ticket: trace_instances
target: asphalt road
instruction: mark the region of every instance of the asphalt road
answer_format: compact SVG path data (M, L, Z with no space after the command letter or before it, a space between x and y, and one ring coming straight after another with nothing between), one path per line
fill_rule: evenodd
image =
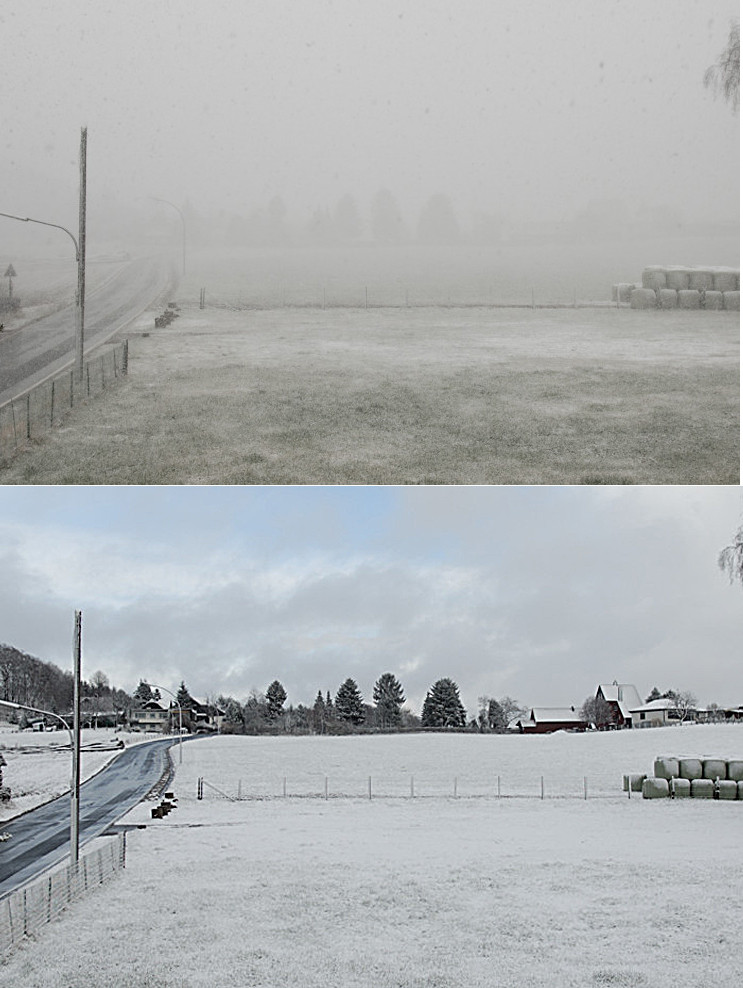
M75 306L71 305L17 330L6 330L0 337L0 404L17 396L39 381L60 370L73 359L75 343ZM86 354L96 345L104 342L129 323L167 291L174 281L172 261L162 255L135 259L96 290L86 294L84 325L84 341Z
M99 836L113 823L139 802L159 779L167 765L166 749L175 743L173 737L127 747L102 771L80 786L80 845ZM19 817L2 823L2 829L13 836L0 844L0 898L66 857L70 851L70 796L64 795Z

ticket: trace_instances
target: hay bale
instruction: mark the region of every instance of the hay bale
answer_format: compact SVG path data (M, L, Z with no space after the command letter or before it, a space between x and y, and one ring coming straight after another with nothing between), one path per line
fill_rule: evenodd
M714 288L714 276L711 270L707 269L695 268L689 270L689 288L699 290L709 290Z
M668 289L689 289L690 273L688 268L684 267L672 267L666 269L666 283Z
M667 287L666 277L666 273L665 269L659 266L649 266L644 269L642 273L642 287L646 289L655 289Z
M632 290L630 296L630 304L633 309L648 309L657 307L657 299L655 290L650 288L638 288Z
M684 778L674 778L670 784L671 795L675 798L689 798L691 794L691 780Z
M734 291L738 289L737 277L736 272L732 269L718 269L713 272L713 285L714 289L721 292L728 291Z
M743 800L743 780L737 782L738 796L737 798L740 800Z
M691 797L699 799L712 799L714 796L715 782L709 779L696 779L691 781Z
M701 759L691 758L681 758L679 761L679 777L686 780L691 780L703 777L703 765Z
M659 289L658 296L660 304L660 308L665 309L673 309L678 308L678 291L674 288L668 288L664 289Z
M624 283L617 283L612 286L612 301L622 304L629 304L631 299L631 292L636 287L634 284Z
M715 758L703 759L703 779L709 780L726 779L727 775L727 764L724 760Z
M689 290L682 290L678 292L678 298L679 308L684 309L699 309L701 306L701 301L700 292L695 289L691 289Z
M655 778L668 780L679 777L679 762L677 758L673 758L662 756L655 758L653 774Z
M726 778L738 782L743 781L743 761L739 760L728 760L727 765L727 771Z
M740 306L739 303L739 291L728 291L723 293L723 305L725 310L734 311L739 311Z
M648 776L645 774L630 774L623 776L623 791L626 792L642 792L643 783Z
M736 800L738 792L738 784L736 781L728 780L722 780L717 783L717 791L718 799L723 800Z
M670 793L668 780L664 778L659 778L646 778L643 783L642 790L642 794L643 798L647 799L668 797Z
M706 291L704 297L704 308L707 310L721 310L723 307L723 292L714 290L716 291Z

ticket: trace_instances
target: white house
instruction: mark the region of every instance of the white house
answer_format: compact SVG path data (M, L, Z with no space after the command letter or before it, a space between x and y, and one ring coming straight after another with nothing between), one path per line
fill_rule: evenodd
M679 712L673 700L669 698L661 698L631 709L632 727L648 727L663 726L669 724L678 724L681 719Z

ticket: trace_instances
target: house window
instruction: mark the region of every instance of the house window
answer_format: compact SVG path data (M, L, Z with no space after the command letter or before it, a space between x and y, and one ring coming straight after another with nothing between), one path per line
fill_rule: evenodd
M645 720L645 712L640 712L640 721Z

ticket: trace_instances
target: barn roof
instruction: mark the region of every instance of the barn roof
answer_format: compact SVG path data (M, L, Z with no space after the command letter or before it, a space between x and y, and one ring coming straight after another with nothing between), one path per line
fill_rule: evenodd
M611 684L600 684L599 688L607 702L616 702L623 716L628 717L632 709L638 708L643 705L641 698L635 686L631 684L618 684L616 681Z
M572 707L559 708L532 708L530 718L535 723L551 723L558 722L585 723L581 714Z

